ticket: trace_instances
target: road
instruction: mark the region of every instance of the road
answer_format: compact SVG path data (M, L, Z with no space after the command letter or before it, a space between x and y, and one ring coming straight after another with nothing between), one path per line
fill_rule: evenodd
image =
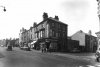
M19 49L13 48L13 51L8 51L7 52L6 47L0 47L0 67L89 67L87 66L92 65L94 64L89 61L81 60L82 59L79 60L67 57L64 57L55 55L48 53L44 53L38 52L34 50L30 51L24 51Z

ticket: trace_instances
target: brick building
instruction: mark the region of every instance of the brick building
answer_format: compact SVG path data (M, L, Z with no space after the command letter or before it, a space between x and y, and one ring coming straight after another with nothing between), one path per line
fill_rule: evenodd
M75 40L72 40L71 37L68 37L68 41L67 48L68 46L67 51L70 52L75 52L79 51L79 41ZM77 51L74 51L75 50Z
M94 36L90 34L86 33L85 33L81 30L77 32L71 36L72 41L73 40L75 40L79 41L79 47L81 51L86 52L95 52L97 48L97 37Z
M48 15L49 14L45 13L43 15L43 21L41 21L41 22L37 24L36 22L32 25L34 26L29 28L31 29L27 30L23 28L21 29L23 30L20 30L19 38L19 42L22 43L27 42L25 43L29 43L29 42L33 44L33 42L36 50L37 48L40 49L41 47L41 45L45 44L49 50L49 46L51 45L52 49L56 50L65 51L67 50L67 27L68 25L60 21L59 22L59 17L57 16L54 17L56 18L48 17Z
M56 50L60 50L63 51L67 50L67 24L62 23L64 22L59 21L59 20L58 16L55 16L55 18L49 17L49 19L47 13L44 13L43 16L43 21L36 25L34 29L35 34L36 38L36 39L38 43L38 44L42 45L40 44L46 44L46 45L48 49L50 45L52 45L52 49Z
M24 46L24 43L28 43L29 38L28 35L28 31L30 31L23 28L20 30L19 37L19 44L20 46Z

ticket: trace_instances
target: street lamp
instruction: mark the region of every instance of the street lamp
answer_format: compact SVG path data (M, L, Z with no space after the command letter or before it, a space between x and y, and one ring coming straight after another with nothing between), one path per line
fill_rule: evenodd
M98 4L98 11L99 23L99 32L96 32L98 43L97 50L100 46L100 0L97 0Z
M0 6L1 7L2 7L4 12L6 12L6 10L5 6Z

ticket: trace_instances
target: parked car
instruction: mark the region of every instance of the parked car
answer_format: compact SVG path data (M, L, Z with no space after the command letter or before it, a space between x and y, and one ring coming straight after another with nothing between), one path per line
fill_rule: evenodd
M79 49L75 48L70 52L77 53L81 52L80 51Z
M8 45L7 48L8 51L12 51L12 46L10 45Z
M7 46L7 50L10 51L12 51L12 46L10 42L8 42Z
M30 47L29 47L25 45L26 46L22 47L23 50L30 51Z

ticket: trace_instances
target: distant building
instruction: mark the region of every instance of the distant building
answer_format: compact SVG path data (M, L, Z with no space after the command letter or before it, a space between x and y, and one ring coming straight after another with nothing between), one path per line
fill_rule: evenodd
M20 28L19 39L19 44L21 45L23 42L23 34L21 33L23 33L25 29L23 27L21 30Z
M2 46L6 46L6 40L4 39L2 40L0 40L0 45Z
M19 45L23 46L25 44L23 43L28 43L28 30L27 30L23 28L20 30L19 37Z
M90 34L85 33L81 30L77 32L71 36L72 41L73 40L75 40L79 41L79 46L81 51L86 52L95 52L97 48L97 37L94 36ZM90 31L89 33L91 33Z
M14 46L18 47L19 45L19 38L18 38L16 39L15 40L15 45Z

